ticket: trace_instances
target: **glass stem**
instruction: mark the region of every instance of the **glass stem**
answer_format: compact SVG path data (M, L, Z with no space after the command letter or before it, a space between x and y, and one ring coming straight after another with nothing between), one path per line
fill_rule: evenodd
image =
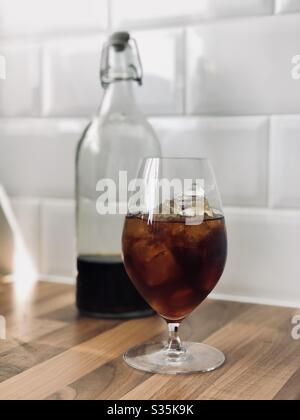
M168 323L169 335L167 350L168 358L174 360L181 358L184 355L186 351L182 345L179 335L179 331L180 323Z

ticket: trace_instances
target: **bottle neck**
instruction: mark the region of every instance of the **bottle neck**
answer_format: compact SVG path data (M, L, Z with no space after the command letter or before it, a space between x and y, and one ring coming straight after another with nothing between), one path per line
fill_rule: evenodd
M127 115L134 114L141 114L135 100L133 89L136 82L129 80L119 80L113 82L106 88L104 97L100 111L100 116L105 116L109 114L123 114Z

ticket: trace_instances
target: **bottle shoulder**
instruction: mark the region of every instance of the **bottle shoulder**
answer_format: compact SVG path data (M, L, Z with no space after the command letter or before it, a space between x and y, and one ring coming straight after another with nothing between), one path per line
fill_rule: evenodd
M77 144L76 151L76 162L78 162L80 152L84 144L85 143L88 136L89 131L93 122L94 121L90 121L86 127L85 128Z
M77 151L79 151L83 148L95 148L96 145L101 146L118 143L132 143L139 142L145 146L149 143L152 143L153 147L160 148L158 138L153 128L146 118L142 116L117 114L111 114L113 115L98 117L94 118L88 125L84 131L82 136L79 141Z

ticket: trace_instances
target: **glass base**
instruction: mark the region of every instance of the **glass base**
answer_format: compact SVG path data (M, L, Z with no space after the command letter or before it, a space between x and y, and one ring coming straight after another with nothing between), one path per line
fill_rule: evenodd
M130 367L150 373L157 373L167 375L202 373L214 371L222 366L225 361L225 357L223 353L212 347L203 344L187 342L183 344L184 351L180 355L170 352L167 345L164 348L161 343L157 344L154 343L146 344L130 349L124 356L124 360Z

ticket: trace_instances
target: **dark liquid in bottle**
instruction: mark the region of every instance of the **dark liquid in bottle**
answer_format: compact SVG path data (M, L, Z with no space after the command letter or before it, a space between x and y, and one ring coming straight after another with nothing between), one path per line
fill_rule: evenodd
M78 268L77 287L77 308L83 313L92 316L102 318L133 318L153 315L154 312L139 294L128 277L120 257L108 256L89 256L83 255L78 257L77 264Z

